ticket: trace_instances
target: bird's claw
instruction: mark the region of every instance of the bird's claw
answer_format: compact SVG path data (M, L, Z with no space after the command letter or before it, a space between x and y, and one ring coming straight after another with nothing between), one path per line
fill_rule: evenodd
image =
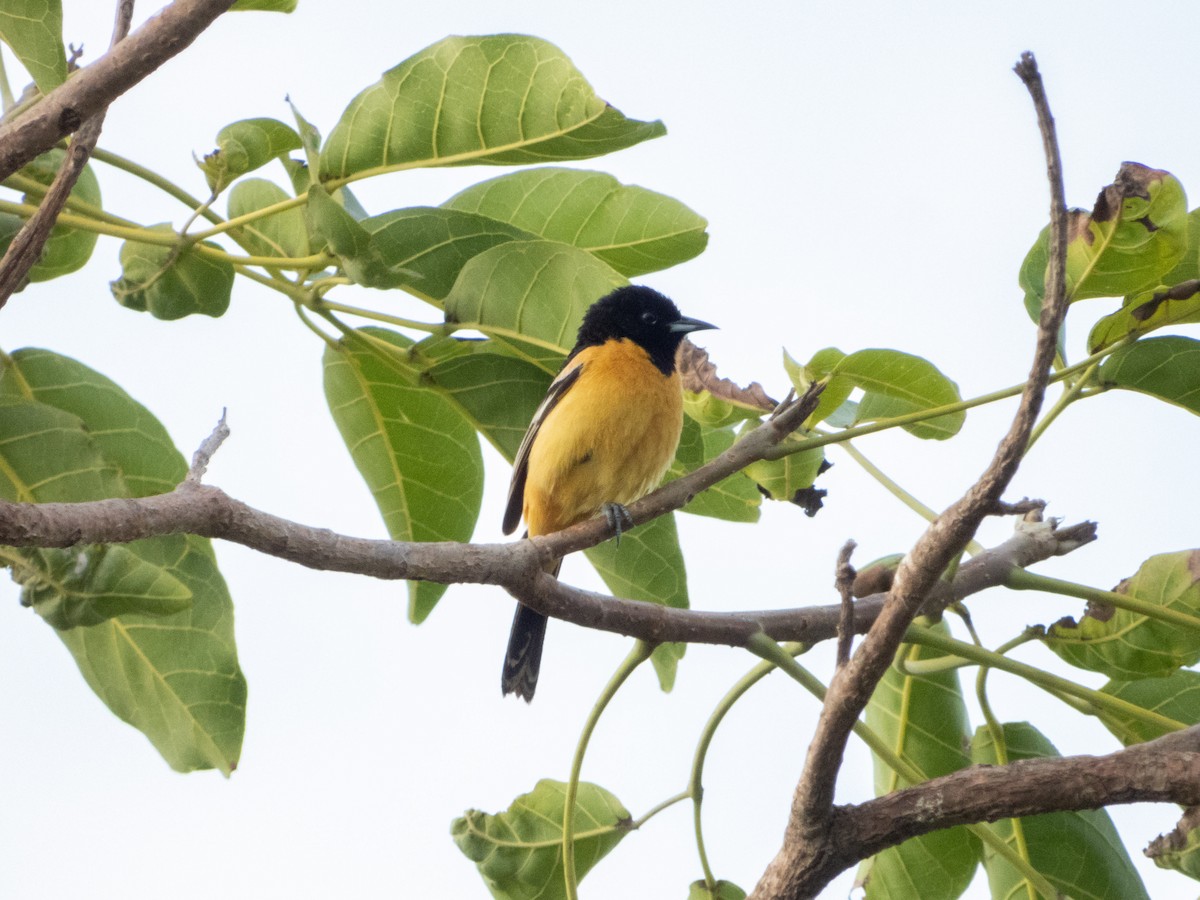
M616 545L619 546L623 531L631 529L634 524L631 516L626 507L619 503L611 502L603 505L603 513L606 520L614 532Z

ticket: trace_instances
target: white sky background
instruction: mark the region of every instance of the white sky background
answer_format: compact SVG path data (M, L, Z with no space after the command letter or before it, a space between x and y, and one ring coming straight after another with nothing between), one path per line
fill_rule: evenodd
M1030 3L812 4L471 2L403 5L303 0L295 15L231 14L111 109L101 143L203 193L192 155L211 151L219 127L243 117L288 117L285 94L327 135L351 97L396 63L450 33L529 32L560 45L606 100L633 117L666 121L668 137L582 165L679 198L710 219L711 243L699 260L643 279L721 330L699 336L725 374L785 394L780 346L803 360L822 347L892 347L927 356L972 396L1023 380L1034 336L1015 281L1022 257L1047 219L1048 194L1032 105L1010 67L1025 48L1037 52L1060 131L1069 204L1088 207L1125 159L1171 170L1200 198L1200 121L1194 111L1197 11L1191 3ZM453 587L424 627L407 625L403 585L317 573L222 543L216 552L236 603L239 652L251 688L244 754L235 776L172 773L140 734L117 720L92 696L55 634L0 585L0 773L0 897L179 898L486 897L480 877L448 836L449 821L470 806L498 812L542 777L564 778L586 710L628 648L627 639L552 624L536 702L501 701L497 679L513 603L496 588ZM279 295L239 282L228 315L167 323L117 307L106 286L117 274L117 241L103 238L85 271L18 294L0 314L0 347L46 346L98 368L148 406L189 456L227 406L232 433L206 480L263 510L352 534L384 537L380 519L335 430L321 394L320 347ZM1074 406L1033 451L1009 496L1045 496L1057 517L1099 520L1101 541L1038 570L1108 588L1154 553L1198 546L1189 474L1199 422L1188 414L1139 396L1111 394ZM909 548L923 524L832 447L826 508L812 521L790 506L768 505L758 527L679 516L694 607L733 610L832 602L833 559L846 537L859 541L858 562ZM715 873L750 889L778 847L817 704L777 673L735 707L714 742L706 775L705 833ZM740 650L691 647L672 695L660 693L649 667L637 673L601 721L583 775L613 790L636 817L685 786L696 737L715 702L755 661ZM860 449L927 504L942 509L981 471L1014 406L972 412L959 439L935 445L898 433L862 439ZM688 804L679 804L624 841L582 884L584 897L680 898L699 873ZM1117 744L1102 727L995 673L992 699L1001 718L1034 721L1064 753L1108 752ZM393 175L354 186L369 211L440 202L462 187L503 170L482 168ZM1081 603L993 591L970 604L992 647L1032 624L1079 612ZM1142 860L1139 848L1175 823L1174 808L1142 806L1113 813L1154 898L1195 896L1195 886ZM100 165L106 208L146 223L184 219L183 207ZM94 59L109 40L111 3L67 0L67 37ZM489 478L476 540L497 541L508 470L489 449ZM847 758L838 798L850 802L870 794L870 760L856 742ZM428 309L399 293L364 299L418 317ZM563 578L598 588L586 562L569 560ZM825 647L801 661L825 677L831 656ZM1017 658L1053 666L1049 652L1027 646ZM1116 303L1098 299L1072 314L1100 315ZM1009 524L989 523L985 543L1002 541ZM1075 325L1069 348L1077 360L1087 327ZM851 879L845 875L824 896L846 897ZM981 877L968 896L988 896Z

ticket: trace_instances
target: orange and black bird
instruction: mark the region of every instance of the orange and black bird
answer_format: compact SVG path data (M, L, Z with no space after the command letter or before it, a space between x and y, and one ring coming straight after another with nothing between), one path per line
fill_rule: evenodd
M656 488L674 458L682 427L682 386L675 362L679 346L689 332L716 327L682 315L671 300L646 286L626 286L596 301L585 313L575 344L534 416L516 455L503 524L504 534L511 534L524 516L528 536L547 535L604 512L617 527L627 515L623 507ZM530 702L537 684L547 617L518 603L512 626L502 676L503 694L515 693ZM549 570L556 576L561 560Z

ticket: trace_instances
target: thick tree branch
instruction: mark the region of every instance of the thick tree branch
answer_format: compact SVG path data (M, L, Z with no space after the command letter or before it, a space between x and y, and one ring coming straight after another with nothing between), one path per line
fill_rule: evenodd
M1166 802L1192 806L1200 803L1200 725L1146 743L1135 745L1105 756L1082 756L1020 760L1005 766L975 766L854 806L834 807L825 854L808 858L807 883L825 883L852 865L902 841L950 826L1055 812L1084 810L1134 802Z
M751 896L757 900L813 897L825 883L810 878L814 860L830 856L830 825L837 776L850 732L893 658L907 628L948 565L970 541L984 517L993 513L1020 463L1042 403L1066 306L1064 270L1066 243L1066 211L1054 124L1032 53L1025 53L1015 68L1033 98L1046 153L1051 193L1051 243L1045 296L1030 373L1013 422L984 473L967 492L932 523L899 566L886 604L848 664L838 668L833 676L795 794L782 849L770 865Z
M36 213L26 222L10 243L0 263L0 309L4 306L11 295L22 286L30 270L40 257L46 242L63 207L96 146L107 110L107 104L93 111L75 135L49 189L43 198ZM133 13L134 0L118 0L114 27L110 50L128 35Z
M541 575L543 552L532 540L503 544L413 543L358 538L295 523L249 507L218 489L189 479L168 495L77 503L20 504L0 501L0 545L57 548L91 543L123 543L164 534L187 533L227 540L311 568L360 574L385 579L417 579L448 583L498 584L534 610L578 625L632 636L651 642L680 641L740 646L760 630L776 640L815 643L836 637L843 610L837 605L730 613L677 609L585 591ZM1010 572L1068 552L1096 539L1093 522L1059 529L1054 522L1019 522L1015 536L962 565L953 582L940 582L923 610L932 615L971 595L1004 584ZM864 633L878 616L887 595L883 591L856 600L854 629ZM702 483L724 468L716 460L686 477ZM604 538L608 524L601 521L596 540Z
M0 182L54 145L61 139L77 130L87 118L106 107L172 57L190 45L201 32L232 5L233 0L175 0L94 63L80 70L18 118L0 125Z

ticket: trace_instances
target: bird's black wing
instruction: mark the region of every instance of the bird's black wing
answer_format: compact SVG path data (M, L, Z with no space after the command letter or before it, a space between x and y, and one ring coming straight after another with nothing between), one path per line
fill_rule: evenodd
M583 363L563 369L550 385L546 395L536 411L516 455L502 528L504 534L511 534L517 527L522 516L524 501L524 492L528 469L529 452L545 418L578 379L583 369Z

